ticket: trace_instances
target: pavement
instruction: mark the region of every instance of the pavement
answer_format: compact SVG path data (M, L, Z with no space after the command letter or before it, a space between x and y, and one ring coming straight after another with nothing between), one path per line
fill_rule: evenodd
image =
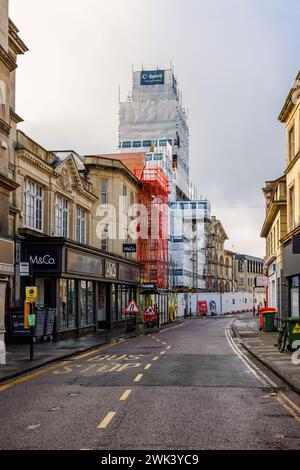
M160 330L156 328L150 330L147 328L140 327L137 331L127 332L124 328L120 329L115 329L111 331L107 330L100 330L78 337L55 341L45 342L38 342L34 344L34 358L31 362L29 356L30 352L28 343L22 343L10 344L6 346L6 364L0 364L0 383L23 374L29 372L46 365L71 357L76 354L87 351L105 344L117 341L121 339L143 334L148 334L152 331ZM166 328L179 323L175 322L170 324L161 326L160 328Z
M124 339L72 357L0 385L0 412L1 420L0 449L23 450L139 450L215 450L246 450L300 449L300 397L275 375L258 363L255 370L249 361L250 354L242 352L239 342L230 331L231 323L236 318L214 317L190 319L175 327L145 335Z
M234 333L239 340L241 345L258 360L272 371L298 393L300 394L300 354L297 355L298 364L293 364L292 357L292 353L286 349L283 353L280 353L275 345L279 335L275 333L259 331L259 319L254 317L236 319L233 323L232 328Z

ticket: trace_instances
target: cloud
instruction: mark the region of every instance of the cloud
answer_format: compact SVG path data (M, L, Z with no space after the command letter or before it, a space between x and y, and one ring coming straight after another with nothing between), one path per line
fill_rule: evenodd
M285 131L276 118L298 68L300 6L296 0L213 0L209 2L202 0L112 0L108 2L96 0L10 0L11 14L30 50L19 62L17 82L17 110L25 120L22 128L47 148L73 148L80 153L109 152L116 150L118 142L118 89L120 84L123 99L130 88L132 63L137 69L140 65L168 67L171 59L175 66L183 96L184 105L189 109L191 175L200 192L210 199L215 207L242 206L243 209L217 211L238 250L263 256L264 248L259 236L263 215L250 207L264 204L261 188L265 180L278 177L284 172L285 156Z

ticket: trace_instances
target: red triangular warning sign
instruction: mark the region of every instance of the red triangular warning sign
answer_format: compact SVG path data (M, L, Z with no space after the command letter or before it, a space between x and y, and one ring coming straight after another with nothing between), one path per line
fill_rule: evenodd
M140 311L135 301L135 300L132 299L128 305L125 310L125 313L132 314L136 314L140 313Z
M144 313L145 316L157 316L157 314L153 306L148 306L150 307L147 307Z

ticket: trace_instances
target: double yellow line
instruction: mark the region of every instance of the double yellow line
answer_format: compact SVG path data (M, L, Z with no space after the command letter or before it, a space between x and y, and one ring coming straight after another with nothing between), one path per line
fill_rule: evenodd
M64 361L59 362L51 366L44 367L36 371L13 380L4 384L5 385L0 385L0 393L5 391L15 386L28 381L32 379L53 371L69 364L73 361L79 360L103 351L120 344L126 340L120 340L120 341L106 345L100 348L94 349L88 352L75 356L71 357L70 360Z
M269 386L276 390L277 384L272 380L258 367L246 356L234 342L231 336L230 331L231 326L234 321L233 319L225 328L225 334L229 343L231 347L241 360L264 385ZM277 401L296 421L296 422L300 424L300 408L282 392L280 392L274 397Z

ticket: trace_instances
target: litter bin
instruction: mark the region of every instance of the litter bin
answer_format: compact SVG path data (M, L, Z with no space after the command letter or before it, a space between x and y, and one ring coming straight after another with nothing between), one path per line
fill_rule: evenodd
M300 346L300 317L292 317L288 319L289 339L289 345L291 349L298 349L296 348Z
M274 330L275 316L277 312L275 308L271 307L267 307L265 308L259 309L260 319L260 325L259 329L262 331L263 330L266 332L273 332Z

